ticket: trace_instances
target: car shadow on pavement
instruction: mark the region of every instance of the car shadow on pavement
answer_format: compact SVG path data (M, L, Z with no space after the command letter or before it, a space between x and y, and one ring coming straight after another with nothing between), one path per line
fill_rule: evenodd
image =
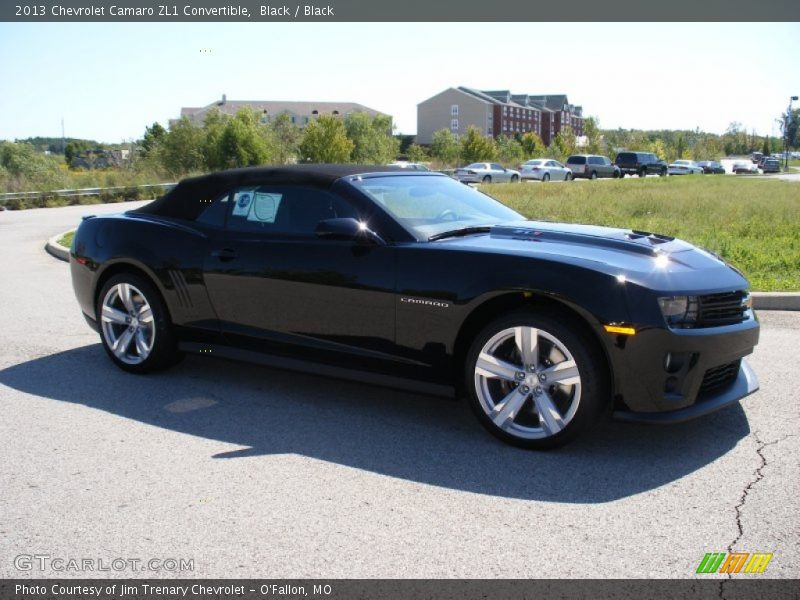
M531 452L507 446L485 432L464 403L366 385L192 355L172 370L148 376L129 375L111 364L99 343L39 358L0 370L0 384L40 397L83 405L161 428L243 446L213 457L227 460L264 455L293 453L410 481L488 495L556 502L591 503L608 502L663 486L705 466L727 452L750 432L745 413L739 405L686 424L658 427L604 421L584 437L563 448L547 452Z

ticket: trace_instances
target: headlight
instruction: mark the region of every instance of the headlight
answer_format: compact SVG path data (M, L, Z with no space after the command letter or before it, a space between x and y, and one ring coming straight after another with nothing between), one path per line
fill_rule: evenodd
M659 298L658 300L662 314L670 327L689 327L696 322L698 310L698 300L696 296L673 296Z

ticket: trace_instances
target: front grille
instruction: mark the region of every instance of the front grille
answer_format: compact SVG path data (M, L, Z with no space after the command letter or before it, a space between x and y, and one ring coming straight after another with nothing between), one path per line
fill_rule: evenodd
M745 320L747 307L743 304L746 292L740 291L698 296L698 313L695 327L713 327L740 323Z
M702 381L699 392L702 394L731 384L737 377L740 367L741 359L712 368L707 370Z

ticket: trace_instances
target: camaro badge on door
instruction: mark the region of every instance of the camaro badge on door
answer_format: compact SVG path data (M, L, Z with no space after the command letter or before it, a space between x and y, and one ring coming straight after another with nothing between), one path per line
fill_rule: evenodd
M423 299L406 297L401 297L400 302L412 304L424 305L437 307L442 308L449 308L449 303L439 301Z

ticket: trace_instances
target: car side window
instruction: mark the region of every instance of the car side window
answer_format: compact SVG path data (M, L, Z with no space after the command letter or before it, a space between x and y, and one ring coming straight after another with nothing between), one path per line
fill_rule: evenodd
M493 163L491 166L492 169L495 170L503 171L504 169L501 165Z
M599 157L589 157L588 161L590 165L591 164L601 164Z
M224 228L226 216L230 205L230 192L226 192L209 203L207 207L197 216L196 221L216 228Z
M312 188L285 186L248 186L235 189L232 195L232 201L228 203L231 207L226 226L229 231L256 232L271 235L313 238L318 223L323 220L343 217L359 218L358 211L345 200L333 194Z

